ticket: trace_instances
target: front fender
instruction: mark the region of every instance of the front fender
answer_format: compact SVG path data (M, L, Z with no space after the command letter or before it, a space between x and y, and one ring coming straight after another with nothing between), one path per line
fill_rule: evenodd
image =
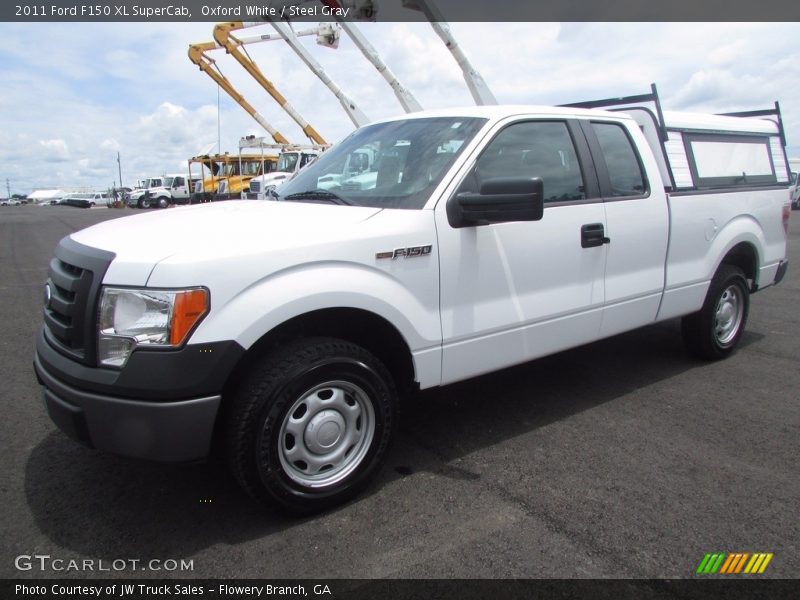
M190 343L195 344L207 343L213 340L234 340L247 350L267 333L288 320L318 310L332 308L351 308L364 310L381 317L393 325L405 340L413 355L418 381L438 383L440 364L441 330L438 315L438 280L434 278L421 286L421 272L403 274L416 278L414 285L379 268L345 262L332 261L300 265L276 272L246 288L228 300L224 305L215 307L192 336Z

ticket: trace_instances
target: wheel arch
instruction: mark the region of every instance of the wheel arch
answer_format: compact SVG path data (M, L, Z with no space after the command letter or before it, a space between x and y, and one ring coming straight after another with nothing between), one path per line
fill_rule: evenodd
M720 262L720 265L724 264L740 268L745 275L751 292L756 290L758 286L758 270L759 258L758 251L753 243L744 241L736 244L728 250Z
M402 394L413 390L415 386L415 367L410 347L398 329L383 317L367 310L355 308L338 307L315 310L298 315L278 325L263 335L249 347L228 378L223 394L232 391L245 372L261 357L291 340L306 337L329 337L341 339L359 345L374 355L384 364L391 374L398 392Z
M763 229L756 219L747 215L743 215L727 223L716 235L708 249L705 274L707 279L711 280L722 264L726 264L738 267L745 273L750 291L754 291L758 288L760 269L767 243Z

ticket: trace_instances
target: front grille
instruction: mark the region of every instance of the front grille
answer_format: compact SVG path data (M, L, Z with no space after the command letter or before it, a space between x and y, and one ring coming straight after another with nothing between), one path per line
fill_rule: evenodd
M93 276L91 271L66 262L58 258L53 258L50 263L48 284L50 288L50 301L44 312L45 322L54 338L73 354L80 358L85 358L85 324L84 320L85 308L88 300L86 296L91 287Z
M95 360L95 338L97 299L100 282L114 256L114 254L80 245L67 237L62 240L56 250L56 257L51 260L48 273L49 301L44 309L44 320L48 341L61 352L87 364L93 364Z
M249 191L253 193L257 193L261 191L261 183L258 181L251 181L249 185Z

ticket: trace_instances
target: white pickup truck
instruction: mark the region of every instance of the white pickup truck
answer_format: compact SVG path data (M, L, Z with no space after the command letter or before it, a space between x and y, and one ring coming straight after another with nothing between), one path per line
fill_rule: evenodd
M128 456L165 461L190 461L208 456L213 438L222 442L237 480L257 500L297 513L315 512L350 498L376 473L392 436L398 399L413 389L445 385L664 320L682 317L687 348L704 359L721 359L734 350L746 324L750 294L779 282L787 270L788 177L779 110L759 112L756 118L686 114L630 106L623 112L572 107L488 106L420 113L363 126L279 189L279 202L229 201L108 221L65 237L57 247L45 289L44 325L38 335L35 367L51 419L68 434L90 446ZM350 188L318 185L341 172L351 154L368 151L376 156L369 184Z

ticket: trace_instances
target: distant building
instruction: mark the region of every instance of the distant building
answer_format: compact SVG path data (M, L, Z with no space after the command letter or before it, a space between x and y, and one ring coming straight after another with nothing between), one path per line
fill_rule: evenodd
M32 203L48 203L53 200L59 200L68 193L60 189L40 189L34 191L28 195L28 201Z

